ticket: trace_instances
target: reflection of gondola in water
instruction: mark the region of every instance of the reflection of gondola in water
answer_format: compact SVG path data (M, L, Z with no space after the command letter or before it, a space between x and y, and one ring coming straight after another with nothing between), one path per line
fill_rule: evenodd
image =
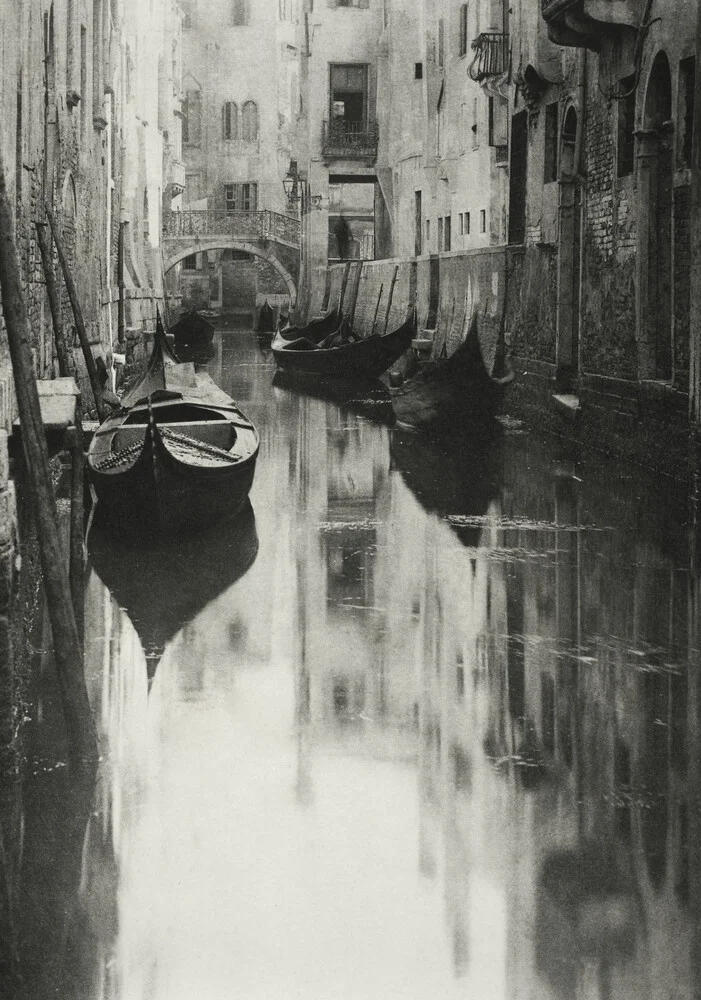
M377 379L324 379L317 376L306 377L301 373L291 373L277 370L273 379L273 386L298 395L310 396L335 403L343 410L357 414L375 422L389 425L393 423L394 417L390 395L384 383Z
M181 628L195 618L203 609L244 575L254 561L258 550L258 540L253 509L248 501L239 515L217 524L206 531L177 538L160 537L147 545L137 538L126 538L115 544L113 536L100 526L92 525L89 536L89 552L91 565L134 625L146 655L150 681L166 645Z
M495 430L491 437L478 443L455 442L448 439L435 440L396 428L392 433L390 451L393 467L399 470L403 479L424 509L446 519L465 546L478 546L482 528L482 520L491 502L500 495L502 462L501 435Z

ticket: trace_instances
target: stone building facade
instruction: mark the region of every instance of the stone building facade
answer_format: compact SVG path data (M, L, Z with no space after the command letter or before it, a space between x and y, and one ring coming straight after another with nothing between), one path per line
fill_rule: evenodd
M191 0L184 5L183 46L184 151L186 179L183 208L187 211L231 212L266 211L288 214L289 209L282 182L290 165L292 137L299 97L298 20L296 0L262 3L258 0L217 0L211 3ZM277 271L262 257L230 248L191 255L174 268L170 286L185 305L208 306L227 312L248 312L267 299L271 304L282 305L289 299L288 289Z
M5 102L0 130L0 148L9 194L16 207L16 241L37 377L44 380L59 375L53 331L35 224L46 221L45 205L53 209L74 279L94 357L102 357L109 372L113 353L140 355L155 326L156 307L162 302L161 225L163 207L176 206L185 181L180 154L180 8L176 0L154 0L147 5L128 0L43 0L31 3L4 3L0 8L0 85ZM0 323L0 648L3 670L10 661L9 635L4 623L14 558L13 483L7 461L7 439L16 410L7 341ZM90 412L93 399L57 259L53 265L62 291L62 321L69 340L69 355L83 395L84 411Z

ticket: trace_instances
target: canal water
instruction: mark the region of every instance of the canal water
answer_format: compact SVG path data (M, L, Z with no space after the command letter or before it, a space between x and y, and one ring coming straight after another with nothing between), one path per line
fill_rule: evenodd
M699 701L696 578L686 505L667 485L584 460L507 426L491 440L439 450L384 425L386 402L378 392L342 405L274 383L271 353L250 331L218 331L208 370L261 429L261 451L250 507L237 522L176 546L120 547L95 533L86 596L86 673L104 750L95 783L81 788L68 781L53 671L44 653L29 732L30 768L6 823L14 874L18 944L27 997L69 1000L503 1000L699 997Z

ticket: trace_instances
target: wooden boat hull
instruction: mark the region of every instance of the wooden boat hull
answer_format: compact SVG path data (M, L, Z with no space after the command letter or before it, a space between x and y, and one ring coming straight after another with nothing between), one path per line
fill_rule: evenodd
M120 532L190 532L237 513L245 503L253 481L259 446L258 432L227 394L217 387L208 375L196 372L192 364L180 364L169 350L159 321L153 354L143 379L122 398L122 410L108 417L95 433L88 452L87 469L98 503L98 516Z
M331 348L311 350L294 350L294 341L287 345L280 337L276 337L271 345L276 364L281 371L296 372L333 378L376 378L393 365L409 347L415 331L413 318L393 332L381 337L371 337Z
M196 311L192 311L183 315L178 322L171 327L169 331L173 334L176 345L183 345L203 347L210 344L213 339L215 326Z
M464 342L452 356L429 365L422 371L399 387L391 390L397 426L403 429L454 436L471 431L476 425L491 424L502 403L507 386L513 381L513 372L507 372L502 378L495 378L486 370L474 324Z
M110 532L97 523L92 525L88 539L89 559L98 576L110 590L135 627L146 655L149 679L153 677L158 662L167 643L202 610L241 578L255 561L259 546L254 513L248 500L237 517L216 525L201 533L179 537L158 537L145 546L141 538L129 537L116 546Z
M317 343L339 328L343 316L339 311L334 309L323 317L311 321L303 326L298 325L280 324L279 337L286 341L291 341L301 337L305 337L312 342Z

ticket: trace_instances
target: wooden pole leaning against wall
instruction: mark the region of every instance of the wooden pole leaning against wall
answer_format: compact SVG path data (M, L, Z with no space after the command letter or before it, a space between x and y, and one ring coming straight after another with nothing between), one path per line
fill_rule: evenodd
M42 222L35 223L42 261L53 325L55 345L59 368L59 372L62 377L68 377L74 374L70 360L70 356L65 336L61 315L60 297L51 257L51 247L46 231L46 223Z
M387 333L394 293L396 283L398 274L399 266L396 264L391 281L388 295L388 299L384 322L383 335Z
M88 339L83 316L75 285L65 253L62 240L52 210L46 205L46 212L53 236L72 308L76 326L87 369L99 419L103 420L107 415L107 410L104 403L96 365Z
M23 297L14 236L14 220L6 185L4 164L0 156L0 290L20 420L22 444L30 490L33 499L45 592L52 631L55 661L66 726L69 753L74 764L97 756L97 740L83 672L83 657L72 604L65 555L60 537L46 442L32 357L28 317Z
M372 327L370 332L370 336L374 335L376 326L379 309L381 300L383 295L384 283L381 283L380 286L378 296L374 313Z
M126 332L125 299L124 260L124 246L126 222L122 221L119 225L117 270L118 272L118 341L121 354L126 352Z

